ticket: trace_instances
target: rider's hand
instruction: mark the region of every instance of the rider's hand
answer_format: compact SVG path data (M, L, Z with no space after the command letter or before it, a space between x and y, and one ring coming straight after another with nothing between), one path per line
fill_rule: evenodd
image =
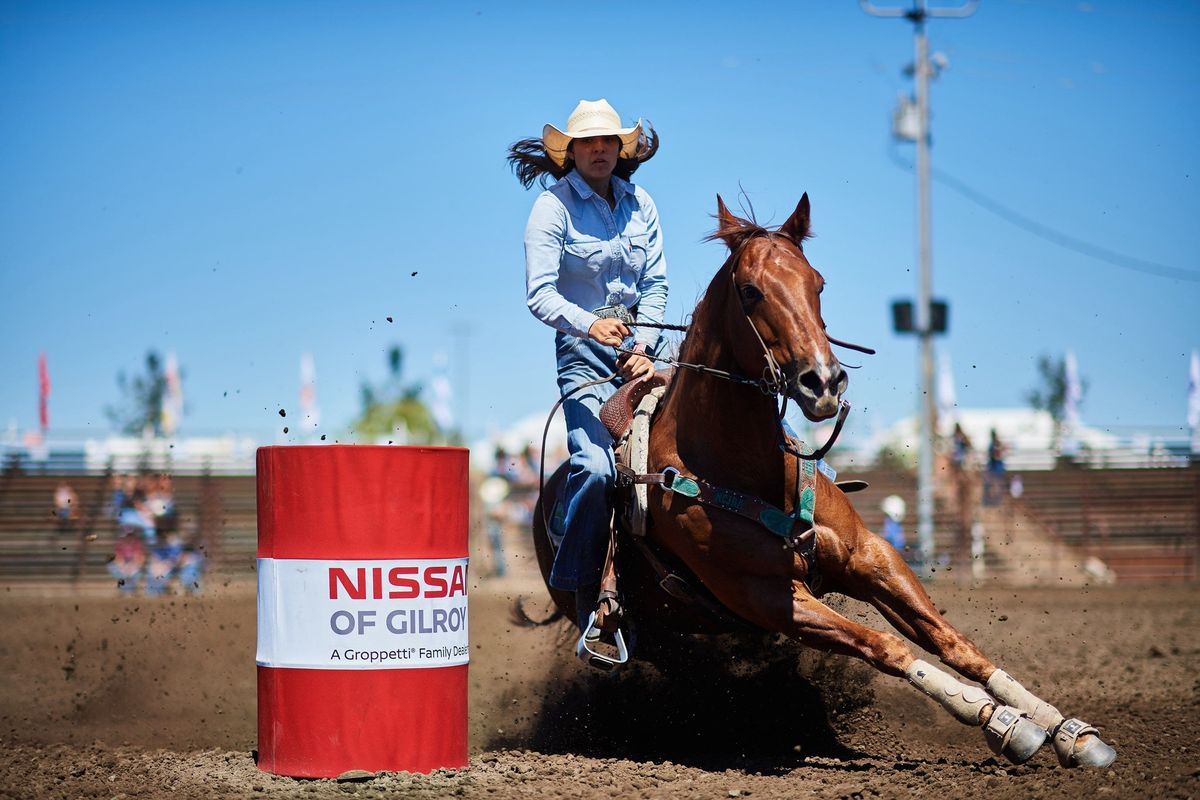
M655 370L653 361L647 356L640 354L622 354L617 361L622 376L627 382L651 376Z
M627 326L619 320L610 318L599 318L589 327L588 336L599 343L610 346L619 346L625 338L629 336L630 332Z

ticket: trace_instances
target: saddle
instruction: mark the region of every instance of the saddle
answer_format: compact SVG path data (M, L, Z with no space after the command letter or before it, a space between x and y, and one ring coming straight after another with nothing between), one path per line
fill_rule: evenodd
M635 412L644 397L653 390L667 387L674 374L674 368L657 371L646 379L626 383L600 408L599 417L613 438L615 446L619 446L632 425Z
M576 655L590 666L605 671L616 669L625 663L630 655L622 634L625 618L618 591L618 546L631 546L656 576L660 588L670 596L688 605L697 606L729 628L749 628L749 624L735 617L715 600L692 573L668 555L659 553L646 537L648 516L648 486L625 477L646 473L648 466L650 423L674 374L674 369L659 371L649 378L624 385L602 408L599 415L614 439L614 457L618 472L618 492L625 494L616 502L616 511L600 585L597 610L591 617L576 646ZM616 653L595 646L601 640L615 647Z

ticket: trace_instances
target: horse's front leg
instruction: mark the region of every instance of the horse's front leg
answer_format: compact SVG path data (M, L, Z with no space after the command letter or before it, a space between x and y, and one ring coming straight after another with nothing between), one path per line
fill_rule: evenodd
M903 635L934 654L959 673L986 686L988 692L1003 703L1026 713L1037 725L1053 737L1053 746L1063 766L1108 766L1115 759L1116 751L1099 737L1097 729L1078 719L1066 719L1055 707L1030 692L1009 675L995 666L979 648L941 616L921 583L897 551L882 538L868 531L841 491L828 486L826 509L818 529L818 560L830 588L873 605ZM930 687L917 683L927 694Z
M722 601L743 616L761 626L780 631L811 647L860 658L886 674L907 679L965 724L982 727L991 748L1015 763L1022 763L1034 755L1046 739L1046 731L1017 711L998 702L983 689L963 683L934 666L915 658L907 644L895 634L875 630L846 618L816 599L802 582L794 582L790 611L764 604L764 599L774 596L775 581L765 581L758 592L753 581L741 584L748 594L744 597L721 597Z

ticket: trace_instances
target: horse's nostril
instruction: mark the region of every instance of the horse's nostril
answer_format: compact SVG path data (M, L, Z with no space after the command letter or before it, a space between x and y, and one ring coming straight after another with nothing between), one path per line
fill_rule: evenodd
M801 384L815 395L820 395L825 390L825 386L815 372L810 370L802 374L799 379Z

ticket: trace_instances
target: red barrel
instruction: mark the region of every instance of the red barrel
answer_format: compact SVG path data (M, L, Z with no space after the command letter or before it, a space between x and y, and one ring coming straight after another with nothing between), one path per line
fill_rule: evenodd
M332 777L351 769L422 772L467 765L467 659L468 451L463 448L344 446L266 446L257 452L258 548L258 767L267 772L298 777Z

